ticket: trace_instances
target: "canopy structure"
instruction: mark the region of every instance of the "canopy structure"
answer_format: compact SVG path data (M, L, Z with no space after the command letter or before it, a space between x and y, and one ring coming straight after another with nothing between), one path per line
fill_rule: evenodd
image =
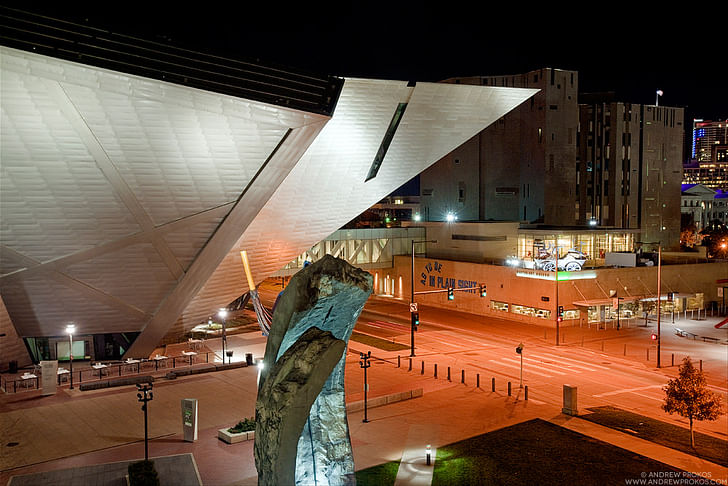
M102 31L86 32L78 26L22 25L25 19L6 17L1 55L0 240L0 291L13 325L20 337L59 336L70 321L84 334L141 331L128 355L148 354L169 331L189 329L249 289L240 261L240 250L248 251L253 281L259 282L533 95L536 90L463 85L312 76L172 49Z

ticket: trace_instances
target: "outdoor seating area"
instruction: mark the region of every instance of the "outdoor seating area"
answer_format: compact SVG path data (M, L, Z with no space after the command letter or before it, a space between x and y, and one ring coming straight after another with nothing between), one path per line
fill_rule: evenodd
M122 361L74 361L72 365L72 377L71 370L61 366L57 367L57 386L70 386L71 382L75 385L92 381L97 381L116 377L131 376L178 368L190 368L199 364L213 363L222 361L222 357L205 347L203 340L192 340L187 342L160 348L149 358L127 358ZM0 389L6 393L15 393L39 389L42 377L40 366L36 365L14 374L8 374L0 376ZM191 344L195 350L189 350Z

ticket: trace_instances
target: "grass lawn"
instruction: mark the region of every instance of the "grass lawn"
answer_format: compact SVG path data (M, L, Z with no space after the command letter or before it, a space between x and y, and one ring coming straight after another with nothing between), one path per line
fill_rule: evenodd
M696 456L723 466L728 467L728 442L699 432L695 432L695 448L690 448L690 435L689 428L679 426L609 406L588 408L590 412L579 417L604 426L623 431L640 438Z
M360 333L354 331L351 336L351 340L387 351L410 350L409 346L396 343L379 338Z
M357 486L389 486L394 484L399 466L399 461L395 461L393 462L385 463L362 470L356 472L356 482Z
M432 484L457 486L472 485L624 485L626 480L649 477L650 472L657 473L671 472L681 474L680 470L651 459L569 430L538 418L445 446L438 447Z

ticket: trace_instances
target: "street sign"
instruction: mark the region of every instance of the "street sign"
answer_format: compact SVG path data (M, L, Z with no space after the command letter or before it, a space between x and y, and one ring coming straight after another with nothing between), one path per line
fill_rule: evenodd
M411 304L410 302L410 312L417 312L418 310L418 305L416 302L412 302Z

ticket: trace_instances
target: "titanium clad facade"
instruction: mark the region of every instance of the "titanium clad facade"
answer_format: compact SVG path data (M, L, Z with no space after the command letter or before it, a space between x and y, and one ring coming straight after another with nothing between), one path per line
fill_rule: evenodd
M281 104L270 103L267 95L257 99L217 92L1 46L2 125L0 189L0 291L8 315L18 338L61 336L67 323L74 322L80 336L120 333L141 333L126 351L126 356L147 356L167 334L181 335L248 290L238 251L247 250L255 282L261 281L531 96L534 90L340 78L331 97L314 88L312 111L302 109L309 99L286 100L288 88L277 96ZM393 130L391 121L400 109L399 124ZM324 77L323 92L333 86Z

